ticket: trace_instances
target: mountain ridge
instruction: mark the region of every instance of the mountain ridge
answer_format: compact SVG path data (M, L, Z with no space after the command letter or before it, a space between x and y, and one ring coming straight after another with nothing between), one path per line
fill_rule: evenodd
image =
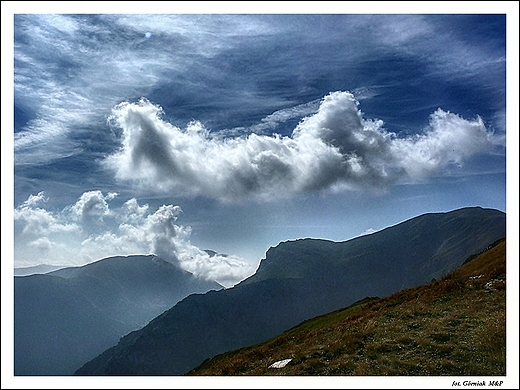
M356 244L356 250L364 250L365 243L372 235L377 234L380 236L391 232L395 235L399 234L410 235L409 231L417 229L416 222L420 220L423 222L426 218L430 219L432 224L437 223L438 220L444 216L449 216L455 218L460 214L473 210L491 211L494 212L498 210L474 206L441 213L427 213L417 216L367 235L360 236L344 241L339 242L323 239L317 239L307 238L284 241L273 247L269 248L266 254L266 258L261 261L259 266L257 272L246 280L255 280L262 271L269 265L268 259L275 260L281 247L286 248L290 245L309 242L313 244L320 243L320 249L326 246L330 248L339 245L347 243ZM450 241L453 241L453 237L448 236L441 246L436 248L436 252L432 253L433 258L437 257L450 249ZM279 277L284 274L278 267L275 271L271 271L270 277ZM456 247L459 252L464 252L460 247L458 241ZM442 230L444 226L436 226L436 230ZM403 230L405 227L407 231L396 231ZM482 236L485 236L485 232L482 232ZM360 254L353 254L355 256Z
M34 266L20 267L14 267L14 276L27 276L35 274L45 274L62 268L66 268L68 266L64 265L58 266L46 264L39 264Z

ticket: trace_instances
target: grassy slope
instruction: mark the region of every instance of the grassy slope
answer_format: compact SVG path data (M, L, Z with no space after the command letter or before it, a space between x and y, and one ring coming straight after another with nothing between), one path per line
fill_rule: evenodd
M187 375L397 375L402 376L439 375L505 375L506 338L505 323L506 308L505 293L505 240L494 247L473 258L458 269L443 278L420 287L405 290L383 299L373 298L364 300L347 308L309 320L266 342L226 353L207 360ZM267 368L274 362L288 358L293 360L282 369Z

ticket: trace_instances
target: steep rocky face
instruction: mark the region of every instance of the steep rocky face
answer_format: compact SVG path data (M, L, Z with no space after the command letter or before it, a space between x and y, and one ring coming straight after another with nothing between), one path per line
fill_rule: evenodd
M386 296L402 289L423 284L448 273L461 265L468 256L480 252L493 242L505 236L505 214L499 211L475 207L462 209L448 213L426 214L373 234L338 243L329 241L308 239L285 242L269 250L256 273L233 288L188 297L138 331L134 332L122 339L118 345L108 350L79 369L77 375L178 375L186 372L207 358L226 351L263 341L304 320L348 305L367 296Z

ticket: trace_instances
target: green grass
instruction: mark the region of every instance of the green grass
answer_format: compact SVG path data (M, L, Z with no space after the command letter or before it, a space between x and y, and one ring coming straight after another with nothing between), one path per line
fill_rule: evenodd
M416 288L404 290L384 299L370 298L343 309L307 321L266 342L226 353L207 360L187 375L357 375L361 376L382 375L416 376L467 375L505 375L506 338L505 323L505 241L500 241L497 245L473 258L457 270L438 281ZM268 369L273 362L287 358L294 359L283 369Z

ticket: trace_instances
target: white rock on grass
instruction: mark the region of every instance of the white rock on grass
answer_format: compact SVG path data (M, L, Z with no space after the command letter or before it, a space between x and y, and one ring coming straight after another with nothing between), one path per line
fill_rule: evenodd
M283 368L293 359L289 358L287 359L286 359L275 362L268 367L270 368Z

